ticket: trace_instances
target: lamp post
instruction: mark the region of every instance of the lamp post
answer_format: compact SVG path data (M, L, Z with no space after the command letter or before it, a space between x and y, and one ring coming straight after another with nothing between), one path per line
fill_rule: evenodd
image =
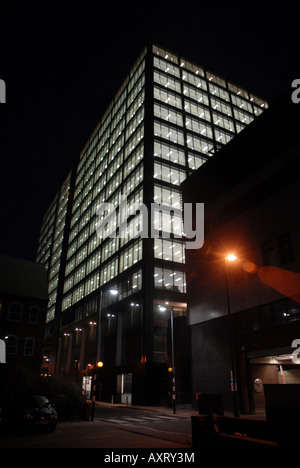
M172 384L172 396L173 412L175 415L176 411L176 386L175 367L175 363L174 344L174 313L173 308L170 308L171 320L171 338L172 358L172 367L173 371Z
M94 419L95 403L96 395L96 385L97 377L96 368L103 368L103 363L101 360L101 345L102 331L101 327L102 313L103 291L101 288L100 291L99 306L98 313L97 336L97 346L95 364L95 370L93 378L92 391L92 400L91 417L91 421L95 420ZM109 289L110 294L114 295L114 296L118 295L118 290L114 289Z
M234 402L234 416L239 418L238 399L237 389L236 372L236 364L235 351L233 331L232 320L230 306L229 288L228 281L228 262L233 262L238 259L234 254L230 254L225 257L225 267L226 287L227 309L228 324L229 332L230 347L231 361L231 368L230 372L231 382L231 391L233 392Z
M175 363L174 342L174 312L172 307L168 309L170 310L171 325L171 350L172 370L172 401L173 413L176 414L176 384ZM166 307L160 306L160 310L163 312L166 311Z
M98 316L97 335L97 344L96 359L96 363L100 361L101 361L101 329L102 311L103 295L103 291L101 288L100 292L99 305L98 312ZM119 294L118 290L114 289L109 289L110 294L115 296Z

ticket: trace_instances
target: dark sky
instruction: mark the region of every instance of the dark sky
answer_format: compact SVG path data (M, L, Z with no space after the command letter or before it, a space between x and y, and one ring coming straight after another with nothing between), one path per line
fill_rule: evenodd
M72 161L78 154L121 84L123 79L146 43L152 41L235 82L272 102L287 90L295 78L300 78L300 53L299 23L294 4L251 2L234 4L230 2L198 2L177 3L162 2L132 3L131 7L123 1L120 6L113 1L110 8L103 2L94 2L92 6L67 7L46 3L40 8L26 3L22 6L2 2L0 14L0 78L6 81L7 103L0 105L0 254L8 255L34 260L42 217Z

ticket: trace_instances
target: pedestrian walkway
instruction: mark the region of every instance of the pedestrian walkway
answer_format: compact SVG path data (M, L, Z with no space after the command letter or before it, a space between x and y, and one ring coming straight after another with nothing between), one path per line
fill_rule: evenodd
M102 417L97 417L97 420L104 422L114 423L120 425L125 426L134 424L136 426L143 426L150 423L153 424L158 425L162 423L178 421L176 415L172 416L164 415L157 412L151 416L141 415L134 415L134 417L128 416L124 416L116 417L114 416L110 417L106 416ZM185 418L188 420L191 418L187 417Z
M153 412L168 416L172 416L175 418L190 418L191 416L195 416L199 414L198 410L192 407L192 405L184 405L184 404L176 406L176 413L173 412L173 408L168 407L164 406L140 406L121 404L114 404L102 402L96 402L96 407L100 409L102 405L103 406L114 408L127 408L127 409L147 411ZM265 421L266 417L264 409L258 409L255 414L241 414L240 416L244 418L255 419L261 419ZM232 417L233 413L225 411L223 416L228 416Z

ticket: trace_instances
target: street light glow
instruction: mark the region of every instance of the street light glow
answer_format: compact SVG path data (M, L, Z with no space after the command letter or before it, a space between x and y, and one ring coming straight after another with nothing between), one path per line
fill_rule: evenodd
M225 258L229 261L231 261L231 262L236 260L237 258L234 254L230 254Z
M118 290L114 289L111 289L110 292L112 295L117 295L118 294Z

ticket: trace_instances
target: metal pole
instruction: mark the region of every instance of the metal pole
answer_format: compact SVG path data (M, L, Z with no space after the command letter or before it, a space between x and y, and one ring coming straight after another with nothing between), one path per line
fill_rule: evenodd
M93 379L91 391L91 397L92 401L91 410L91 421L94 421L95 404L96 394L96 387L97 373L96 375L97 364L100 360L101 350L101 328L102 308L102 288L100 291L99 305L98 314L97 333L96 352L94 368L95 366L95 372L93 376Z
M173 308L170 309L171 315L171 338L172 358L172 367L173 371L172 386L172 400L173 412L175 415L176 411L176 383L175 364L174 345L174 313Z
M228 260L229 259L225 258L226 283L227 308L227 312L229 332L230 347L231 361L230 380L231 378L231 390L233 391L234 403L234 417L240 417L238 406L237 395L238 397L237 390L236 369L234 340L232 322L230 306L229 290L228 281Z
M95 407L96 389L96 383L97 377L96 372L93 376L92 388L91 391L92 397L91 414L91 420L93 423L94 419Z
M100 361L101 349L101 329L102 309L102 288L100 291L99 305L98 314L97 334L97 344L96 357L95 364Z

